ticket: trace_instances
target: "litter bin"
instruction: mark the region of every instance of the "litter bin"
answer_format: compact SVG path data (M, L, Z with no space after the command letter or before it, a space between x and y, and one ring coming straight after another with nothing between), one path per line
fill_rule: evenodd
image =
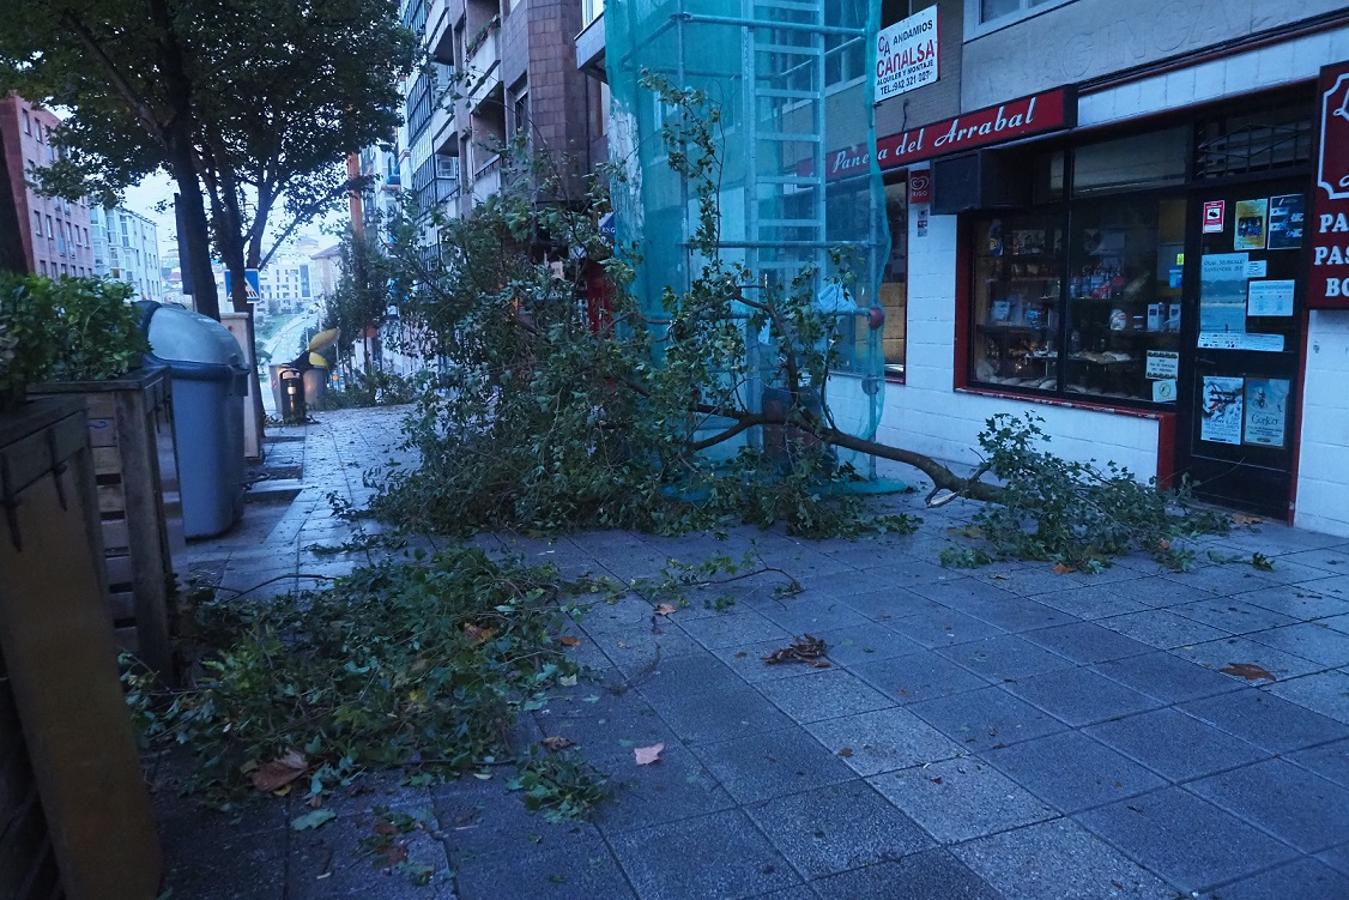
M283 366L277 371L278 393L278 415L285 424L302 424L307 420L305 373L293 367Z
M145 327L151 348L146 363L167 367L171 376L181 498L185 536L190 538L214 536L230 528L242 514L245 483L243 422L239 398L247 395L247 371L239 345L226 328L214 320L181 307L157 305L149 308Z

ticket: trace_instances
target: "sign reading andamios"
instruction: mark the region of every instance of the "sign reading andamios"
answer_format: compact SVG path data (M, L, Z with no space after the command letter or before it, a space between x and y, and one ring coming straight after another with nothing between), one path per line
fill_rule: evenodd
M939 76L939 46L938 11L936 6L931 6L879 31L876 38L875 101L878 102L937 81Z

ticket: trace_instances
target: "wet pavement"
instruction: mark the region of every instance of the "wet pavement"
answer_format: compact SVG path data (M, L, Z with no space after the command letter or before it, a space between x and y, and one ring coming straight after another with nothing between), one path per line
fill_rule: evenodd
M1100 575L1056 574L1044 564L997 564L974 570L946 570L936 561L950 529L972 513L968 503L922 512L920 494L877 499L878 508L919 512L927 520L915 535L811 542L748 528L671 539L624 532L587 532L549 541L497 535L477 539L488 550L624 580L656 574L671 557L690 562L750 548L803 583L803 593L780 598L772 573L710 591L666 617L636 593L596 607L577 627L575 652L592 673L520 723L525 737L566 736L610 779L615 795L588 824L553 825L528 812L499 777L414 788L395 772L379 775L328 805L338 818L311 832L290 829L298 799L261 801L231 815L204 811L175 794L171 766L159 767L156 798L174 898L838 897L991 898L1144 897L1349 898L1349 540L1264 524L1198 542L1200 569L1173 575L1143 556L1126 558ZM285 591L370 561L370 550L332 555L305 549L347 541L353 526L332 514L329 493L360 507L369 496L361 471L396 455L398 409L316 413L319 424L273 430L268 465L296 478L294 499L250 504L243 524L223 537L193 544L181 570L236 590ZM825 640L827 665L768 665L761 658L807 632ZM1211 562L1257 551L1274 560L1273 570ZM638 767L633 750L663 743L660 762ZM379 842L396 822L396 852Z

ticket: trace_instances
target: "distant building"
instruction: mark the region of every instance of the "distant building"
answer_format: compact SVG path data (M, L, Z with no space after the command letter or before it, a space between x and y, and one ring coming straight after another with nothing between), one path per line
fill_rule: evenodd
M25 254L31 272L49 277L95 275L91 242L89 209L83 201L74 202L48 197L38 193L31 181L31 173L53 163L60 153L50 138L62 121L50 112L16 95L0 98L0 143L6 156Z
M138 299L163 302L165 296L159 251L157 227L154 222L142 215L120 207L102 207L91 205L89 215L93 247L93 263L96 274L128 284L136 291Z

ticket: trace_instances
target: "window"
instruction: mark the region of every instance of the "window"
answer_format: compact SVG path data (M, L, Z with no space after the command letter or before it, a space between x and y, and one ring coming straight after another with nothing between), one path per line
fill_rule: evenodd
M53 220L51 215L46 215L46 236L49 238L54 238L55 234L55 230Z
M885 264L879 294L879 305L884 309L885 319L882 340L886 375L901 380L904 375L907 323L907 181L901 181L885 184L886 210L890 233L891 252Z
M581 6L582 14L581 20L583 29L604 13L605 0L582 0Z
M967 40L986 34L1074 0L965 0L965 36Z
M1175 404L1174 374L1180 346L1181 290L1186 228L1186 193L1158 189L1185 184L1189 129L1179 128L1037 155L1023 160L1032 182L1035 207L1019 212L988 214L976 223L972 278L971 381L1021 390L1149 404Z
M856 82L864 77L868 35L826 34L825 39L825 58L824 63L826 87L839 87ZM826 4L826 26L861 29L865 29L868 21L867 3L857 0L838 0Z
M45 277L48 273L47 262L44 260L40 260L39 263L40 269L40 273Z
M22 112L22 116L23 130L26 135L32 135L31 118L28 110L24 109Z
M33 213L35 225L34 232L34 237L43 237L42 222L42 214L36 211Z

